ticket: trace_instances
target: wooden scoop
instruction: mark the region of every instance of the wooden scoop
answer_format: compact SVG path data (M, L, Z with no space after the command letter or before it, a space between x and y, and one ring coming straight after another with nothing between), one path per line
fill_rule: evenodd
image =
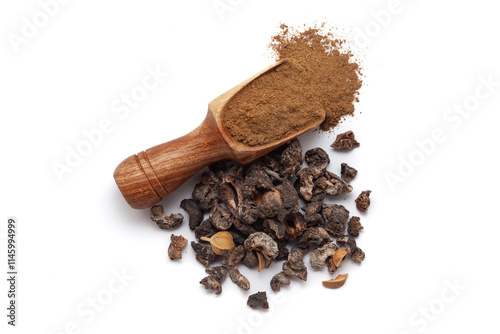
M233 160L245 164L250 162L266 154L296 137L322 123L323 118L293 134L274 142L259 146L248 146L233 139L223 124L223 111L229 100L252 81L284 63L286 59L273 65L252 77L218 97L209 103L208 112L204 121L192 132L182 137L153 147L129 157L119 164L114 172L114 179L125 199L132 208L139 209L146 209L158 203L200 170L212 163L222 160Z

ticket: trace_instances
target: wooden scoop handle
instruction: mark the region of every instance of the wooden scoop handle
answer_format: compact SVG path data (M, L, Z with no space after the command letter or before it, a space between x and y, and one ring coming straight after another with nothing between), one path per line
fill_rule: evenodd
M132 208L139 209L146 209L156 204L203 168L216 161L235 158L233 152L221 135L213 116L210 110L203 123L190 133L177 139L155 146L128 158L118 165L114 172L114 179L125 199Z

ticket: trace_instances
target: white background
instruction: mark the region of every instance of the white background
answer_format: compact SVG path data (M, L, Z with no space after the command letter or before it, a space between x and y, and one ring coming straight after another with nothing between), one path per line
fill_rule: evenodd
M6 326L7 287L3 272L0 287L3 333L76 333L148 332L263 333L314 331L345 333L439 333L498 332L499 297L498 248L498 189L499 185L498 138L500 91L498 84L487 98L473 100L482 76L500 82L500 60L498 7L491 1L400 1L399 11L381 29L373 13L389 9L387 0L353 1L230 1L232 8L220 18L211 1L161 1L155 0L69 1L16 52L8 37L21 32L23 25L41 10L37 0L3 1L0 7L0 111L1 181L0 204L2 269L6 262L6 223L9 216L18 218L18 328ZM334 131L354 130L362 147L344 155L329 149L336 133L308 133L300 138L305 149L321 146L332 154L330 169L337 174L343 161L359 169L351 195L334 200L358 215L352 201L362 189L373 189L371 208L361 219L365 228L357 243L367 254L362 266L346 261L338 273L349 272L347 284L340 290L323 289L320 281L331 278L326 270L310 272L307 283L295 280L278 294L270 293L269 280L281 267L277 264L259 274L241 265L252 284L250 292L243 292L227 279L220 297L207 292L198 283L206 274L188 246L180 263L172 263L166 254L172 232L159 230L149 219L149 212L129 209L111 178L115 166L128 155L188 133L203 120L210 100L273 62L266 54L266 46L280 21L296 23L326 20L341 27L348 36L370 28L371 37L356 51L363 61L365 81L356 115ZM112 119L113 128L76 167L59 181L52 167L54 162L65 163L68 147L75 149L85 138L83 132L97 128L103 119ZM141 83L148 67L170 72L163 82L124 118L113 112L112 103ZM438 127L447 136L391 189L386 179L388 172L397 173L401 158L419 157L417 142L429 138ZM245 305L248 294L264 290L277 299L269 312L252 311ZM179 201L189 196L199 174L162 202L167 212L181 212ZM448 109L465 102L479 102L460 124L445 119ZM106 305L93 312L87 303L95 297L106 298ZM114 273L125 271L131 278L124 287L114 281ZM186 223L174 233L195 239ZM109 283L119 288L120 292L109 293ZM454 292L447 287L452 283L461 286Z

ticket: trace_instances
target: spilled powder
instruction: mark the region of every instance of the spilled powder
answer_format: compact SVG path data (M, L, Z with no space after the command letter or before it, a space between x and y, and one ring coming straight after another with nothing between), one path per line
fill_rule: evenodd
M276 61L286 60L282 65L258 78L238 93L227 104L223 114L225 125L231 135L235 140L250 146L259 146L277 141L318 122L324 115L325 119L320 126L320 130L327 131L332 129L346 117L354 114L354 104L357 100L358 92L362 85L360 69L351 52L345 49L345 40L336 37L332 31L326 31L317 26L297 30L282 24L278 33L272 37L269 47Z

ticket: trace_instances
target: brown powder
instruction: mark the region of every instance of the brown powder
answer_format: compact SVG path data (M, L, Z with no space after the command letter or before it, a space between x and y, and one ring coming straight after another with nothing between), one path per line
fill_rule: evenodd
M354 114L354 104L357 100L358 91L362 85L359 65L355 62L351 52L344 50L345 40L336 37L332 32L325 31L316 26L299 31L282 24L279 33L272 38L269 47L276 61L287 59L285 63L274 70L260 77L242 90L228 104L224 112L225 125L235 140L250 146L262 145L279 140L313 123L326 114L325 121L319 126L322 131L332 130L343 118Z

